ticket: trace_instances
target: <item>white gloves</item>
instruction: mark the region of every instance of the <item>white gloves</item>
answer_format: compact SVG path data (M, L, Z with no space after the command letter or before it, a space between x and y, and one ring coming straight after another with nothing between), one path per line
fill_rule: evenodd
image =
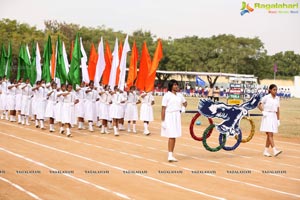
M278 128L280 125L280 120L277 120Z
M165 121L162 121L161 125L163 129L166 129L166 125Z
M262 111L263 118L264 117L268 116L267 115L267 112L266 111Z
M184 105L183 107L182 105L181 112L181 113L185 113L185 109L186 110Z

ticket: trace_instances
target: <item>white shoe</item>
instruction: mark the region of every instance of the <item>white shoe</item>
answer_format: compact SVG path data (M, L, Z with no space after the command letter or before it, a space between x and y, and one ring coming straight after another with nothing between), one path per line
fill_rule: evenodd
M116 136L119 136L119 133L118 132L114 132L115 137Z
M72 137L72 135L69 131L66 135L68 137Z
M64 129L62 128L61 127L59 133L62 134L64 134Z
M106 130L105 129L105 134L109 134L110 132Z
M150 131L149 130L145 130L144 133L144 135L148 136L149 134L150 136Z
M101 130L100 133L103 134L105 133L104 130Z
M263 155L267 157L271 157L271 154L269 152L265 151L264 151Z
M30 123L26 123L27 126L30 126Z
M137 133L138 132L134 129L133 128L133 133Z
M175 157L171 156L168 157L168 162L177 162L178 161Z
M273 152L275 153L273 154L275 157L282 153L282 151L281 150L277 150Z
M131 132L130 128L129 130L128 128L127 132Z

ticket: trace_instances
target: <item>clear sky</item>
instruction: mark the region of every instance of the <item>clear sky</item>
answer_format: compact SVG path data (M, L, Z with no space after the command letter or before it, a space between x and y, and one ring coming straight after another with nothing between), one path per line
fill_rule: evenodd
M74 23L90 27L104 26L119 31L130 34L134 31L140 29L149 31L158 37L166 39L169 37L176 38L195 35L201 37L209 37L213 35L224 34L232 34L238 37L259 37L267 50L269 55L282 51L293 50L300 55L300 0L245 0L252 8L257 3L299 3L298 8L291 10L299 12L295 14L270 14L267 10L255 8L253 12L241 16L240 13L243 0L104 0L0 0L0 19L5 18L15 19L20 22L24 22L36 26L40 29L44 29L43 20L54 19L60 21L64 21L68 23Z

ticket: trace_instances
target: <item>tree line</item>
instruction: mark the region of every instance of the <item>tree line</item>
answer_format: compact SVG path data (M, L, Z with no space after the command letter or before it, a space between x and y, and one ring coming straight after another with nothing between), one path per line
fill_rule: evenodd
M263 43L258 37L253 38L237 37L233 35L222 34L220 35L203 38L196 36L189 36L174 39L170 37L167 39L162 39L163 49L163 58L159 65L159 70L182 71L217 72L228 73L253 74L259 78L259 80L273 77L275 63L278 66L276 76L285 79L290 79L296 75L300 75L300 55L292 51L279 52L273 55L268 55ZM3 19L0 22L0 45L4 44L7 46L10 41L12 45L13 66L17 66L18 62L18 55L21 44L30 44L35 41L39 43L42 56L43 50L49 34L54 42L59 36L65 43L67 51L70 51L72 42L75 38L77 32L82 38L84 47L88 55L92 44L98 45L101 36L113 48L115 39L124 40L127 34L121 31L116 31L110 28L104 26L90 27L81 26L77 24L63 22L59 22L55 20L44 20L45 30L40 30L35 27L25 23L21 23L15 20ZM131 46L135 39L138 49L140 57L143 42L146 41L149 51L152 57L155 50L158 38L149 31L135 30L129 37L129 42ZM166 74L157 74L157 78L161 81L167 80L170 75Z

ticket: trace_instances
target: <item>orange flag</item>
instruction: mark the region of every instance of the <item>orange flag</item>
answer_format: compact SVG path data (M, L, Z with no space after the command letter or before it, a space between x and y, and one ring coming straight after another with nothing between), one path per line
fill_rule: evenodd
M106 63L104 71L102 77L102 83L103 85L107 85L109 82L110 73L111 69L112 61L112 54L108 43L106 41L105 52L105 61ZM113 89L112 87L111 89Z
M70 62L71 64L73 50L74 48L74 41L72 39L70 50Z
M122 43L120 40L119 49L119 53L118 51L119 57L119 64L117 68L116 77L116 82L114 83L118 84L119 83L120 69L120 63L122 55L123 47Z
M55 73L56 61L56 56L55 58L56 55L54 46L52 46L52 50L51 63L51 77L53 81L55 77Z
M139 72L137 77L136 86L139 90L144 91L145 89L146 80L148 76L148 74L151 64L151 60L147 47L146 42L144 42L143 45L141 58L140 63Z
M156 71L158 67L159 63L163 56L162 43L160 39L159 38L156 50L154 54L154 55L151 66L148 73L148 77L146 79L145 87L145 91L148 92L152 91L154 88L154 84L156 75Z
M136 42L134 41L132 49L131 57L130 61L129 70L127 78L127 83L126 81L127 86L127 90L128 89L133 85L135 80L137 76L137 67L138 55L138 51L136 46Z
M90 53L88 65L88 72L89 78L91 81L95 81L94 80L96 69L96 67L98 59L98 55L94 45L92 42Z

